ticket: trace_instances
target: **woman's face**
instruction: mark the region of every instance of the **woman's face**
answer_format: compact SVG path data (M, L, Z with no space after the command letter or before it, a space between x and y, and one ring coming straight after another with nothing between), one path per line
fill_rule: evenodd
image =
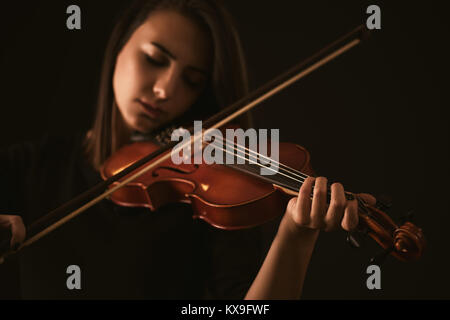
M188 110L200 95L208 82L211 65L211 45L208 37L202 29L192 20L174 11L160 10L152 13L144 23L134 32L117 57L113 79L113 86L115 99L122 116L130 130L136 130L140 132L149 132L168 123Z

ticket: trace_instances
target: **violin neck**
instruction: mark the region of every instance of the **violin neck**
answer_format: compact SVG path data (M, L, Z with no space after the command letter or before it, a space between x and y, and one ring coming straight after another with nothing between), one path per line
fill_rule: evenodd
M227 166L240 171L251 175L268 182L281 189L286 193L293 196L297 196L300 188L308 176L305 174L298 171L292 172L285 170L281 170L276 173L272 175L263 175L260 173L261 165L249 164L227 164ZM327 184L327 203L329 204L331 200L331 186L332 182L328 181ZM346 193L347 200L352 199L350 194ZM314 190L314 185L311 195L312 198Z
M226 164L226 166L246 173L268 182L272 184L287 190L297 193L304 181L308 177L306 174L300 173L302 175L295 176L289 173L283 171L279 171L272 175L261 175L261 166L252 164Z

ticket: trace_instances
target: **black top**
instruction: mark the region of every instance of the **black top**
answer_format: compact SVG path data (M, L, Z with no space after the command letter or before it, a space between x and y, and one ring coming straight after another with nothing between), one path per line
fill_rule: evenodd
M200 298L231 299L242 299L257 273L273 236L277 221L256 228L234 231L226 231L214 228L201 220L193 220L190 206L183 204L171 204L153 213L145 208L126 208L118 206L107 200L102 201L79 216L37 242L26 248L19 254L21 298L31 299L52 298L63 299L141 299L196 299ZM27 225L101 181L101 177L84 159L81 146L82 133L69 137L52 137L48 135L38 141L12 146L0 152L0 176L2 180L0 194L0 213L21 215ZM68 290L66 284L69 275L66 271L69 265L78 265L81 269L81 290Z

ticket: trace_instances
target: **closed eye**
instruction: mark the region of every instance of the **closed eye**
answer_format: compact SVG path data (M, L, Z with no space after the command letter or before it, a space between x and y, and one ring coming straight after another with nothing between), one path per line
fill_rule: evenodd
M196 80L189 78L191 77L186 76L185 79L186 82L190 87L195 88L199 88L203 86L205 81L204 79L200 79Z
M159 61L154 59L150 56L146 54L145 56L148 63L149 63L154 66L163 66L167 63Z

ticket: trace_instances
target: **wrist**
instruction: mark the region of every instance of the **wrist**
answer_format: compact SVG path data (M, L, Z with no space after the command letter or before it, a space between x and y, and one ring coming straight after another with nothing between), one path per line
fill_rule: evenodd
M304 243L306 241L311 241L313 244L316 241L320 231L319 229L313 229L297 225L289 213L285 213L282 219L278 230L278 234L289 238L293 240L298 239Z

